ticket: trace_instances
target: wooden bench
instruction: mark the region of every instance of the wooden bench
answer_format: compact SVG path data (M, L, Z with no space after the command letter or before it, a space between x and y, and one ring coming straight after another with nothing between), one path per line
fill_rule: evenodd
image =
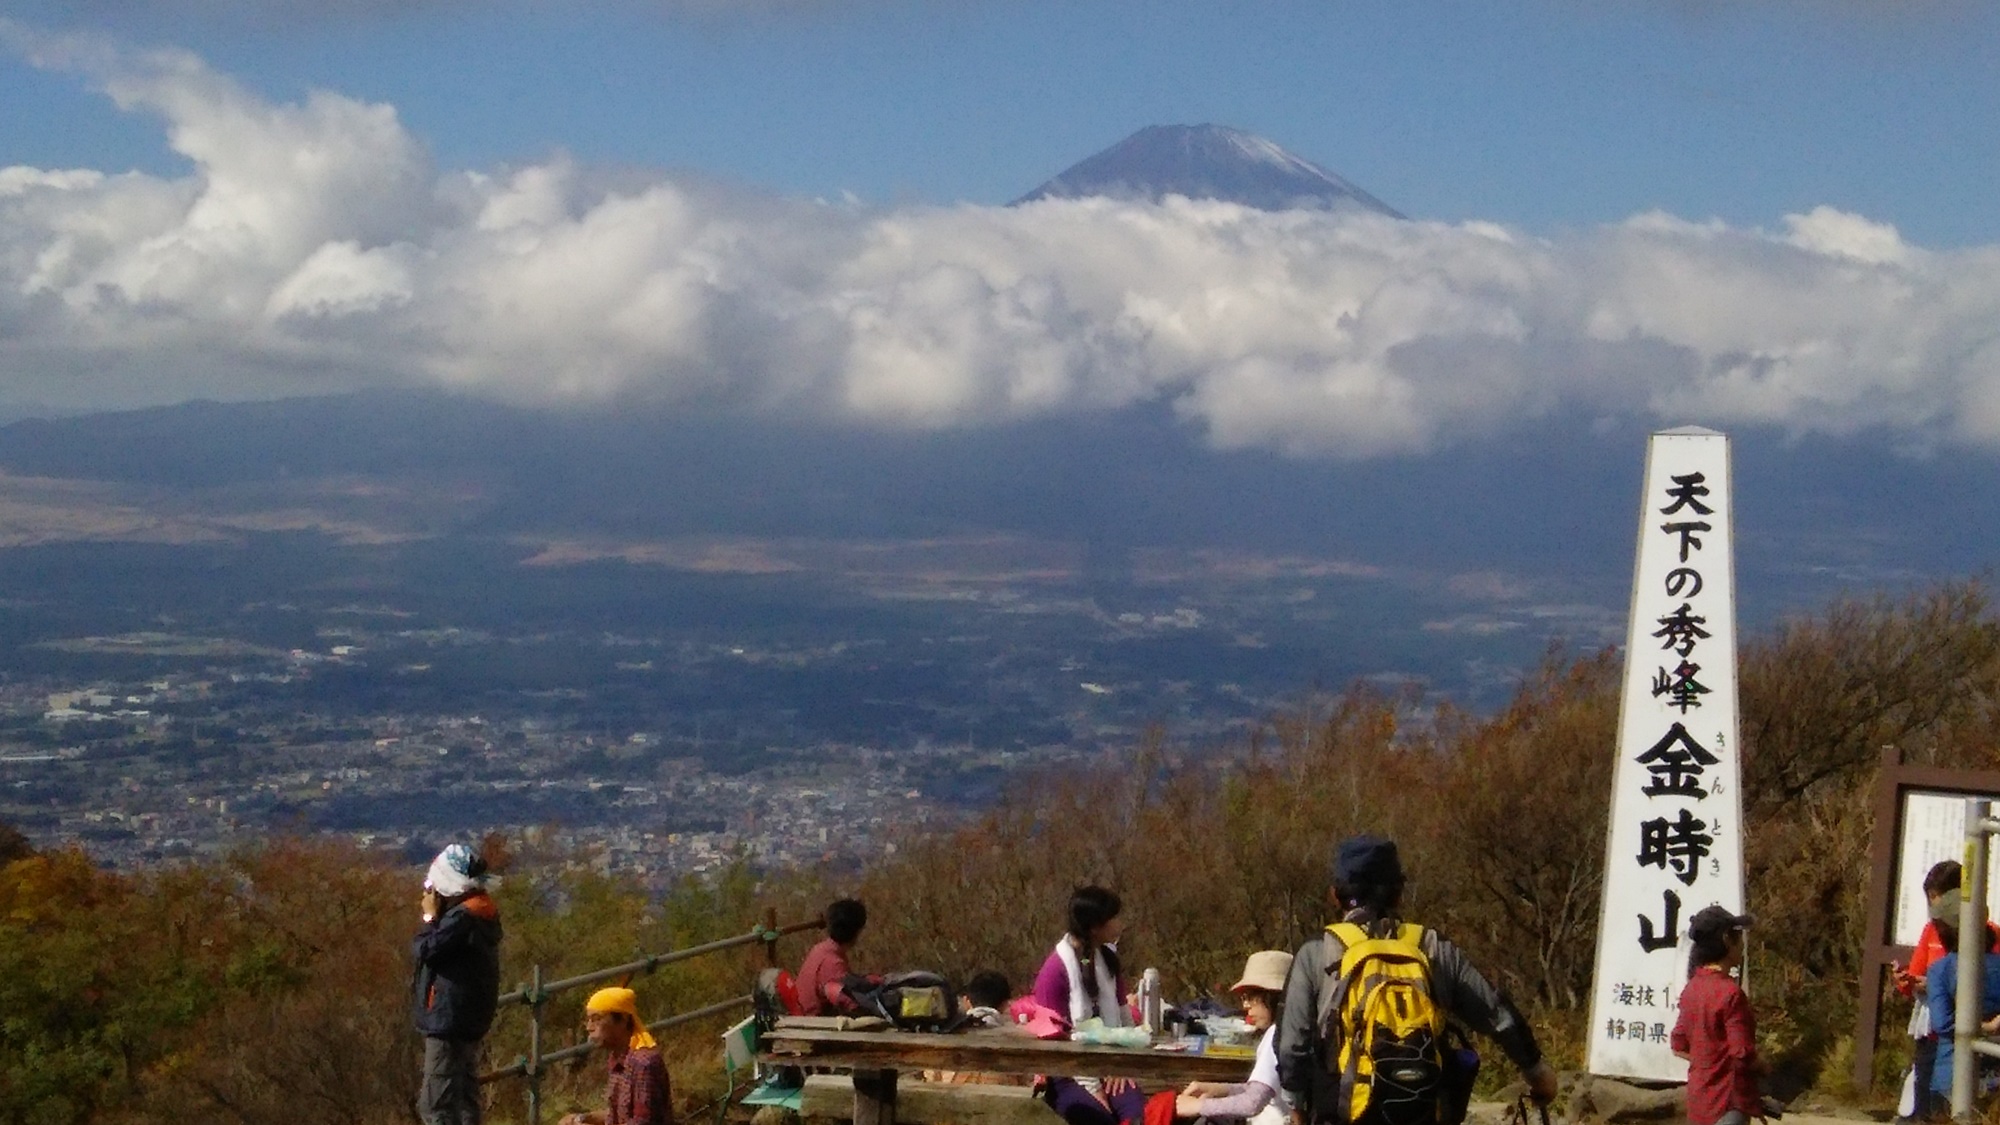
M764 1037L760 1061L781 1066L846 1068L852 1099L851 1118L856 1125L896 1125L899 1119L928 1123L968 1121L962 1112L976 1105L1005 1106L1013 1110L1051 1112L1024 1093L993 1093L1009 1087L966 1085L943 1086L899 1079L899 1072L949 1070L996 1074L1087 1074L1129 1077L1148 1087L1169 1089L1188 1081L1244 1082L1252 1066L1251 1058L1188 1054L1142 1047L1124 1048L1035 1039L1007 1028L944 1034L827 1027L823 1021L781 1019ZM904 1091L932 1086L945 1104L935 1110L905 1109ZM1048 1125L1048 1118L1009 1119L1009 1125Z
M972 1083L950 1084L903 1080L897 1086L896 1120L911 1125L1059 1125L1061 1119L1028 1086ZM854 1116L854 1088L848 1075L808 1075L802 1093L801 1115L808 1119L848 1121Z

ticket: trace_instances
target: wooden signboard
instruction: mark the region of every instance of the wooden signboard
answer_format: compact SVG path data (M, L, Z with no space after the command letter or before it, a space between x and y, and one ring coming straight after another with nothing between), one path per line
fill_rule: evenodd
M1963 801L1970 796L2000 799L2000 772L1955 770L1903 764L1899 750L1884 749L1876 796L1866 927L1855 1038L1853 1081L1860 1088L1871 1086L1885 985L1884 972L1893 964L1906 963L1927 918L1920 883L1931 865L1942 859L1964 860ZM1987 902L2000 902L2000 880L1989 879Z

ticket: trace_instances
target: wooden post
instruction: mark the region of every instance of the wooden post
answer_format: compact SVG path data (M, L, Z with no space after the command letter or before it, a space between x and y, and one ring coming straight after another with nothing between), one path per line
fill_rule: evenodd
M1889 931L1899 824L1898 775L1904 766L1900 749L1891 745L1881 751L1874 806L1874 830L1872 834L1866 926L1861 959L1861 984L1854 1040L1852 1082L1858 1090L1870 1090L1873 1085L1874 1058L1878 1045L1884 970L1894 963L1898 955Z
M539 1086L543 1005L542 976L540 965L536 963L531 968L530 1033L526 1072L527 1082L527 1125L540 1125L541 1098Z
M776 908L767 908L764 917L764 929L767 935L763 944L767 966L775 968L778 964L776 942L776 934L778 929Z
M853 1073L854 1101L854 1125L896 1125L897 1071L893 1069L869 1070L856 1069Z

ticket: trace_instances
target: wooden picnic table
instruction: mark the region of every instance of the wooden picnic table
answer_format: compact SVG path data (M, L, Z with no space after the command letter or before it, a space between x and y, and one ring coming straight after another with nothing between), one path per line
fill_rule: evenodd
M855 1095L854 1125L894 1125L898 1071L945 1070L1028 1075L1086 1075L1128 1077L1147 1085L1174 1086L1190 1081L1239 1082L1247 1080L1253 1064L1251 1057L1190 1054L1186 1052L1090 1045L1066 1041L1037 1039L1011 1029L984 1029L946 1034L883 1030L851 1030L799 1025L783 1018L764 1038L764 1059L780 1065L850 1068Z

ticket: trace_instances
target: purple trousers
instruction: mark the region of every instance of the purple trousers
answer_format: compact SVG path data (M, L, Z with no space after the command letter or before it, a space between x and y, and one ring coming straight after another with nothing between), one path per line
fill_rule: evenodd
M1110 1098L1111 1109L1071 1078L1051 1076L1047 1079L1045 1097L1051 1108L1070 1125L1140 1125L1144 1118L1146 1095L1136 1086Z

